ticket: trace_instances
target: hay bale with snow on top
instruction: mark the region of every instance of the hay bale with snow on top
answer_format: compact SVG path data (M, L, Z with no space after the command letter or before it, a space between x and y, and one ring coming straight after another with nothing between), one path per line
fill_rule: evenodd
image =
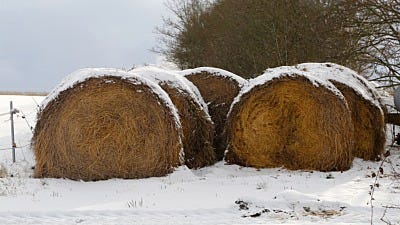
M206 103L207 103L210 115L215 125L215 132L214 145L219 161L223 158L226 147L226 141L223 133L226 121L226 117L233 99L237 96L243 85L247 83L246 80L230 72L220 69L208 67L200 67L202 68L190 69L179 72L189 80L197 87Z
M375 86L351 69L332 63L305 63L295 66L300 70L305 71L333 83L342 93L345 97L351 111L355 135L355 147L353 152L354 156L367 160L377 160L383 152L386 140L384 112L381 108L380 98L378 93L375 89Z
M213 146L213 139L214 125L208 113L208 109L198 90L190 81L176 73L155 67L151 66L146 66L129 71L140 76L142 76L158 84L168 93L178 112L182 126L183 134L182 140L184 149L185 163L189 168L198 168L214 164L216 161L216 155Z
M291 67L283 67L265 71L262 75L250 81L243 89L232 105L228 117L226 129L228 144L225 160L230 163L259 168L278 167L282 166L288 169L296 169L330 171L340 171L349 169L352 162L353 134L353 127L350 112L343 96L332 84L317 79Z
M143 78L115 69L82 69L71 74L45 99L39 114L32 141L32 145L36 159L36 163L34 176L38 178L46 177L63 178L88 181L115 178L141 178L157 176L163 176L173 171L174 167L178 166L182 157L181 130L179 118L176 110L168 96L157 84Z

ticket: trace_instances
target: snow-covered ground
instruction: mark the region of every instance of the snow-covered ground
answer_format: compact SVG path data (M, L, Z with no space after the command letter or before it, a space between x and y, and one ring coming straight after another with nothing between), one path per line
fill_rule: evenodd
M32 134L28 124L34 125L37 106L45 97L13 96L0 96L0 149L10 148L10 126L9 115L2 115L9 111L9 100L13 101L15 107L21 110L26 116L26 122L21 113L15 120L15 133L17 147L23 147L16 150L17 163L12 165L11 150L0 150L0 165L7 174L4 178L0 178L0 224L76 224L95 225L146 224L362 224L370 224L371 214L371 185L375 185L373 196L373 224L386 224L381 219L400 225L400 177L394 177L394 170L400 173L400 150L395 147L390 148L391 154L388 158L392 163L383 163L383 174L378 173L381 162L368 162L356 158L350 171L325 173L312 171L290 171L280 168L259 170L252 168L245 168L234 165L226 165L222 162L210 167L197 170L190 170L185 167L181 167L167 177L132 180L115 179L95 182L82 182L63 179L31 179L34 158L29 145ZM374 173L379 175L375 183Z

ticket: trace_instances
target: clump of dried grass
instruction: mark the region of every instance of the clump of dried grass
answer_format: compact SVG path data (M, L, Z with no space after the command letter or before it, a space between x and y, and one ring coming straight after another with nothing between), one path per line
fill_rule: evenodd
M7 171L5 167L0 164L0 178L5 178L7 175Z
M279 167L283 166L289 169L305 169L325 171L344 170L349 168L353 160L351 151L354 145L354 135L350 112L347 107L345 101L323 86L317 87L304 77L300 76L287 77L283 76L266 82L261 85L256 86L248 92L241 96L240 101L234 105L228 118L226 130L228 141L228 151L225 159L230 163L260 168L271 167Z
M214 73L205 71L189 74L185 74L185 77L193 83L199 90L203 98L208 105L209 113L215 125L214 140L214 146L217 156L218 160L220 160L224 157L224 153L226 149L226 139L223 133L225 127L227 115L231 104L233 100L238 94L241 89L241 85L237 81L226 76L220 76Z
M43 109L39 112L32 143L36 160L34 177L44 177L67 178L87 181L114 178L140 178L165 175L173 171L174 166L179 165L179 154L181 149L180 132L170 109L163 104L159 97L146 84L136 84L120 77L106 76L99 78L90 78L62 92Z

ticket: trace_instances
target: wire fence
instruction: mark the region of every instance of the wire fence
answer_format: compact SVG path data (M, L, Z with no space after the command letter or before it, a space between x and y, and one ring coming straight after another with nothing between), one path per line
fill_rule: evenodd
M5 112L7 113L0 113L0 116L7 116L11 113L9 112Z
M32 124L32 117L37 114L39 108L39 104L33 97L34 104L32 108L32 112L25 113L25 112L17 108L19 107L13 107L11 100L10 105L10 110L6 111L0 112L0 125L4 128L1 130L5 130L6 123L10 126L8 129L10 133L10 139L11 139L9 143L0 143L1 147L0 146L0 151L12 151L13 160L15 163L15 150L22 150L30 147L31 145L30 141L25 140L21 141L22 144L17 142L14 138L14 122L19 125L17 127L18 131L16 135L20 134L22 130L21 129L27 128L33 135L34 127ZM7 136L6 134L2 139ZM25 153L21 152L23 155Z

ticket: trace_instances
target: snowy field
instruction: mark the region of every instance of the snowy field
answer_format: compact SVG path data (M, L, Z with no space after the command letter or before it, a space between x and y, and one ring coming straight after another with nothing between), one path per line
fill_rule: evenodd
M183 166L167 177L132 180L115 179L95 182L82 182L63 179L31 179L34 163L34 158L29 146L32 133L29 126L34 126L37 106L44 98L36 96L0 96L0 169L0 196L0 224L80 224L84 225L159 224L331 224L370 224L372 214L374 224L400 224L400 178L398 174L400 170L400 150L396 147L387 148L392 154L386 159L392 163L383 163L383 173L379 173L379 168L382 162L367 162L356 158L350 171L326 173L309 171L289 171L281 168L257 170L253 168L245 168L220 162L213 166L197 170L190 170ZM14 101L14 106L21 111L15 119L15 134L17 147L16 154L17 163L12 164L11 150L7 150L11 144L9 115L3 114L9 112L9 100ZM373 186L373 208L371 208L371 186ZM390 129L387 140L391 139Z

